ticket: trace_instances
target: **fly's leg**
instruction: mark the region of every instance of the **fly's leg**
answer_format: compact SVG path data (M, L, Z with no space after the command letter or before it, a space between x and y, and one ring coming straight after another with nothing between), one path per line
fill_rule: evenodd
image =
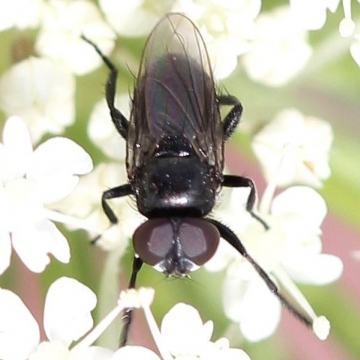
M106 99L112 120L117 130L124 139L127 140L127 138L129 123L125 116L115 107L116 82L117 80L117 69L113 64L102 52L98 46L89 39L82 35L83 39L92 46L102 59L108 68L110 72L106 83L105 92ZM118 224L118 219L109 205L107 201L108 200L133 194L130 184L126 184L108 190L103 193L101 201L103 209L110 222L113 224ZM129 308L124 310L123 319L123 327L120 339L120 346L124 346L126 344L132 318L132 309ZM135 286L137 274L141 268L143 263L140 258L134 257L133 268L128 288L134 288ZM96 242L100 236L92 241Z
M223 132L225 141L229 139L233 133L238 124L239 124L243 108L239 100L235 96L229 95L218 95L217 98L219 105L228 105L233 106L223 121Z
M113 211L107 202L107 200L121 197L133 194L130 184L125 184L108 190L103 193L102 198L102 206L105 213L109 220L113 224L118 224L118 219ZM122 321L123 321L123 327L121 332L120 341L120 347L126 345L127 340L131 322L132 320L132 314L133 310L130 308L126 308L128 309L124 309ZM130 289L135 288L137 275L143 264L143 262L139 257L134 256L132 272L128 287ZM100 236L93 240L93 244L97 240Z
M127 196L133 194L130 184L125 184L120 186L106 190L107 191L103 192L101 201L102 207L111 224L116 224L118 223L118 219L113 211L107 202L107 200ZM101 236L102 235L99 235L94 238L91 242L94 244L98 241Z
M231 245L245 258L246 258L263 280L269 289L292 314L308 327L312 327L312 320L303 314L300 313L279 291L276 285L269 276L255 260L250 256L238 237L232 230L225 225L218 221L214 219L207 218L208 221L215 225L219 232L222 238L224 239Z
M126 184L107 190L103 193L101 201L103 209L108 218L112 224L117 224L118 220L116 216L111 208L107 202L107 200L126 196L133 194L130 184Z
M120 338L120 347L125 346L127 342L131 323L132 319L133 309L131 308L126 308L128 309L124 309L122 320L123 321L123 325ZM143 264L143 262L139 257L135 256L134 255L132 272L128 287L128 289L130 289L135 288L137 276Z
M127 139L128 127L128 121L124 115L116 108L114 104L116 91L117 69L109 59L105 56L97 45L89 39L82 35L82 39L92 46L102 59L108 68L110 72L106 83L105 92L107 104L109 108L112 120L117 130L120 134L125 140Z
M223 186L228 187L248 187L250 188L250 192L246 205L246 210L250 213L252 217L261 223L267 231L269 227L265 221L254 212L254 210L253 210L256 198L256 191L254 182L249 178L240 176L230 175L224 175Z
M227 95L218 96L218 101L220 105L233 105L232 109L228 113L223 122L223 126L224 140L227 140L233 133L237 125L239 124L242 112L242 106L239 100L235 96ZM226 187L250 187L250 192L246 206L246 210L250 213L252 217L259 221L264 227L266 230L270 228L269 227L264 220L259 217L253 210L254 205L256 198L256 194L255 185L253 181L249 178L238 176L229 175L225 175L222 185Z

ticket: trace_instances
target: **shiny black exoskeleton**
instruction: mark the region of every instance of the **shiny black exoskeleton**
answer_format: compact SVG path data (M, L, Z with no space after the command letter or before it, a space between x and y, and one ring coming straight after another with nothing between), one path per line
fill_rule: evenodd
M196 26L185 15L174 13L166 16L159 22L151 33L146 43L132 101L132 109L129 122L114 105L117 71L113 65L90 40L83 38L94 47L110 70L106 88L106 98L112 120L117 130L126 141L128 183L104 192L102 198L102 206L111 223L117 223L117 218L107 203L109 199L130 195L135 195L138 211L149 219L136 230L133 237L135 256L129 287L135 287L137 274L144 262L169 275L181 277L196 269L210 259L217 249L220 237L224 239L251 263L269 287L292 312L306 322L279 293L276 286L262 268L253 260L232 230L218 221L207 216L212 210L221 187L250 187L251 191L247 203L247 210L267 228L266 224L252 211L255 200L255 187L251 179L239 176L223 175L224 161L224 143L232 134L239 122L242 110L239 100L235 96L217 94L205 44ZM125 323L121 344L125 344L131 319L131 309L125 313ZM219 109L221 105L233 106L223 121Z

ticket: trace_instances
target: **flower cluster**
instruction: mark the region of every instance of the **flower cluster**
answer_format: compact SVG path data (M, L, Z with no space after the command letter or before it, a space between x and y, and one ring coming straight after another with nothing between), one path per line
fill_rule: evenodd
M343 268L341 260L336 256L322 253L321 226L327 212L325 201L312 187L321 186L323 180L329 176L328 156L333 136L330 125L321 119L303 116L300 112L294 109L287 109L278 114L275 119L264 127L253 139L253 149L261 164L267 182L267 186L257 205L257 213L268 225L268 229L248 214L239 214L239 204L245 204L249 195L248 190L232 190L229 206L218 210L220 215L238 233L241 240L251 255L285 292L291 301L296 303L305 318L310 319L315 333L320 339L325 339L329 332L329 325L325 318L317 316L294 282L318 285L328 284L339 278ZM279 323L281 315L281 305L252 266L227 244L222 244L222 248L206 266L209 270L216 271L226 269L226 273L223 291L224 310L228 318L237 323L245 338L251 341L258 341L267 337L273 333ZM282 192L277 192L278 187Z
M141 288L137 291L132 289L120 294L116 307L100 322L94 328L91 312L96 306L97 298L93 291L75 279L62 276L50 285L46 297L44 311L44 327L47 340L40 341L39 325L21 299L14 293L8 290L0 289L0 316L1 324L0 347L0 359L33 360L64 359L73 360L87 359L114 360L132 358L155 360L160 360L159 356L150 350L140 346L125 346L116 351L100 346L93 346L94 342L108 326L126 308L142 308L150 328L163 359L232 359L249 360L248 354L239 349L232 349L226 339L222 338L213 343L210 339L213 329L213 323L209 320L204 325L196 309L189 305L178 303L162 319L161 332L157 326L150 307L154 294L152 289ZM178 325L174 331L174 324Z
M69 262L70 256L68 242L51 220L62 218L61 214L51 210L51 204L58 201L67 196L73 191L79 180L79 175L88 173L92 168L92 161L88 154L78 145L74 141L61 137L52 138L46 141L33 150L29 132L21 118L13 116L8 119L5 125L3 133L3 143L0 143L0 200L1 227L0 250L0 273L4 272L10 264L11 244L19 256L29 269L35 272L42 272L49 261L48 253L52 254L59 260L65 263Z

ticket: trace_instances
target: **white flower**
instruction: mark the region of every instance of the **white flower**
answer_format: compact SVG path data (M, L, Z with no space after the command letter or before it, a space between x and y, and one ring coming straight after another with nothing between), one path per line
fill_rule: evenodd
M294 12L294 17L305 29L310 30L316 30L321 29L324 25L326 21L327 12L328 8L331 12L335 12L341 0L290 0L291 11Z
M148 349L141 346L137 346L133 345L135 346L125 346L116 351L111 358L111 360L137 359L146 360L160 360L159 356L154 353L154 352Z
M122 249L121 254L128 243L128 239L131 238L135 230L145 218L138 212L132 198L128 196L120 198L110 199L109 204L114 211L119 220L118 225L109 227L109 220L105 214L101 204L101 198L102 194L105 190L119 186L128 182L126 171L125 159L126 155L126 142L116 130L114 125L110 117L109 110L105 100L101 100L95 105L90 117L88 129L89 138L109 157L115 161L107 163L102 163L96 167L92 173L81 178L77 191L62 201L54 205L56 209L67 212L72 215L82 218L87 225L84 224L83 228L90 231L93 236L101 234L96 244L105 250ZM128 95L123 94L116 96L115 101L117 108L122 109L123 114L128 118L130 113L129 104L130 100ZM69 213L67 209L71 209Z
M94 308L96 304L96 296L91 290L74 279L63 277L55 281L49 288L45 302L44 315L44 328L48 341L39 344L40 338L39 327L35 320L20 298L15 294L8 290L0 289L0 358L6 360L25 360L66 359L68 354L68 347L70 343L77 340L91 328L93 323L90 313ZM47 359L44 355L48 355Z
M354 33L356 26L355 22L352 20L351 9L351 0L343 0L344 15L344 19L340 22L339 27L339 32L342 37L348 37L352 35Z
M250 360L249 356L241 349L230 348L227 338L222 338L214 342L210 340L213 330L213 322L209 321L203 324L198 311L192 306L182 303L177 303L164 317L161 326L161 333L158 327L149 306L143 305L146 319L156 344L164 360L205 359L203 360L238 359ZM149 357L149 359L159 359L155 358Z
M243 57L243 62L245 69L250 77L254 80L270 86L278 86L286 84L292 78L302 69L310 57L312 50L310 46L307 42L307 33L299 24L289 7L284 6L275 9L270 13L263 13L256 19L256 26L257 32L249 50Z
M292 279L298 282L317 285L327 284L338 279L342 271L342 264L339 258L332 255L321 253L322 247L320 236L321 234L321 224L326 215L327 211L325 201L319 194L309 187L296 186L289 188L278 195L273 201L271 207L271 215L280 220L282 229L287 239L286 245L282 250L280 262ZM306 263L306 267L302 266Z
M297 110L293 109L287 109L279 113L273 121L267 125L254 137L252 147L263 169L264 174L267 181L271 181L275 178L278 186L285 186L290 184L299 183L307 184L311 186L318 187L322 185L322 181L328 178L330 174L330 170L328 162L330 148L333 140L333 132L330 124L320 119L311 116L305 117Z
M359 67L360 65L360 34L357 25L353 19L352 20L351 1L349 0L343 0L344 16L342 20L339 25L339 30L340 36L346 38L351 37L352 41L350 47L350 54Z
M253 148L263 167L268 183L267 187L257 206L258 214L268 225L270 229L265 229L263 225L250 216L245 207L250 189L232 189L229 209L219 208L222 217L239 236L248 253L266 272L274 282L280 286L287 302L293 304L307 324L311 324L314 332L321 339L326 339L331 326L324 316L317 316L293 281L318 285L326 284L335 280L341 275L343 266L340 259L332 255L322 253L321 238L321 224L327 211L325 202L315 190L304 186L293 186L274 197L277 187L302 182L317 186L321 186L321 180L329 176L328 155L332 140L332 131L330 125L323 121L315 118L304 118L297 110L286 110L255 136ZM227 268L223 294L224 308L227 316L238 324L243 336L250 341L258 341L271 335L275 330L280 320L281 312L280 302L271 292L254 268L226 242L222 242L217 253L206 266L209 270L216 271Z
M65 126L72 124L74 120L74 105L75 79L66 67L55 61L47 59L30 57L11 67L7 72L3 74L0 80L0 105L8 116L16 115L22 117L31 129L34 142L38 141L44 133L53 133L57 134L62 132Z
M40 22L43 10L44 4L44 0L1 0L0 25L0 31L13 27L16 27L20 29L31 28L37 27Z
M95 5L89 1L83 0L72 1L68 0L63 1L51 0L47 4L44 15L44 22L40 33L37 38L36 47L37 51L44 56L61 60L77 75L83 75L97 68L102 64L102 60L92 47L83 40L81 37L82 33L97 44L102 50L104 54L109 54L113 48L115 35L109 26L103 21L100 13Z
M309 30L314 30L321 29L325 23L327 14L327 10L334 12L337 10L340 0L290 0L291 9L294 14L294 18L298 21L300 25ZM351 0L342 0L344 16L342 20L340 21L338 30L341 37L346 38L353 38L350 47L350 53L356 63L360 66L360 34L358 30L356 22L352 18L352 8Z
M7 120L3 132L3 142L0 146L0 248L0 274L8 267L11 254L10 242L18 255L29 269L35 272L42 272L50 260L48 253L53 254L60 262L68 263L70 256L69 247L65 238L51 221L53 213L45 208L50 204L63 198L72 192L78 181L78 174L88 173L92 168L92 162L89 156L79 145L68 139L59 137L47 140L33 151L29 134L22 120L17 117L12 117Z
M119 318L119 314L127 308L142 308L147 312L154 297L154 293L153 289L147 288L141 288L139 289L129 289L120 293L116 307L112 310L79 342L75 346L71 348L70 353L71 354L70 359L85 360L91 355L91 359L98 360L111 360L127 358L142 358L151 360L155 359L159 358L151 351L142 347L136 346L126 346L114 352L105 348L91 346L108 327L114 320Z
M290 0L291 9L294 14L294 16L304 28L311 30L321 29L325 23L328 10L335 12L341 0ZM350 53L356 63L360 66L360 34L357 30L357 25L352 17L351 0L342 0L344 14L344 18L339 22L339 33L341 37L346 38L351 37L353 40L350 46Z
M335 280L339 277L342 271L342 261L335 256L321 253L320 226L326 213L326 205L321 196L312 189L307 187L293 187L286 190L273 199L272 184L270 184L259 203L259 215L269 224L269 229L265 230L263 225L253 219L245 228L238 230L235 225L239 222L239 205L229 210L226 220L239 236L247 251L271 277L297 305L305 318L312 322L314 331L319 338L326 338L328 330L327 325L327 320L322 321L323 317L318 317L296 286L293 281L317 285L326 284ZM215 271L227 267L223 296L224 309L228 317L239 324L240 329L246 339L250 341L258 341L271 335L275 330L280 320L281 312L280 303L265 284L251 265L231 248L229 244L223 242L218 252L206 267ZM234 204L241 202L236 198ZM321 322L325 325L317 327ZM234 190L234 196L238 196Z
M116 163L102 163L95 168L91 173L81 177L80 181L75 191L67 197L51 207L57 210L82 219L82 223L81 228L90 232L92 237L101 235L95 243L105 251L116 249L120 252L119 257L123 252L127 245L135 230L145 218L136 210L133 200L128 196L109 200L109 204L114 211L119 220L117 224L109 227L110 223L101 205L101 197L103 192L108 189L127 183L124 160ZM76 222L74 225L80 227ZM73 224L67 223L72 227Z
M108 189L124 184L128 182L125 163L126 153L126 142L117 131L111 119L108 106L105 99L101 99L94 107L89 119L88 134L93 143L110 158L115 161L107 163L102 163L95 168L93 172L81 178L77 191L62 201L54 205L54 208L63 211L67 209L72 209L67 213L84 219L84 224L83 228L90 231L94 237L94 235L102 234L95 244L106 250L110 250L121 247L124 251L130 237L131 238L135 230L144 219L135 208L131 198L125 197L112 199L109 203L119 220L118 225L109 227L109 220L105 214L101 204L101 197L103 192ZM115 103L117 108L121 109L122 112L128 119L130 114L130 100L129 95L125 94L115 96Z
M66 277L62 277L53 282L49 287L45 301L44 314L44 329L47 339L40 342L40 335L39 326L20 298L11 291L0 288L0 359L5 360L89 360L108 360L123 359L122 355L133 356L132 358L153 359L159 359L156 354L147 349L140 347L127 346L115 352L109 349L91 345L114 320L119 318L119 314L127 307L149 307L154 294L152 289L141 288L137 290L132 289L121 293L117 306L94 328L91 312L95 307L97 302L96 295L86 286L74 279Z
M8 290L0 288L0 358L6 360L23 360L27 359L28 355L35 347L39 341L40 337L39 329L35 319L33 317L20 298L15 294Z
M198 312L195 308L181 303L174 306L164 317L160 332L150 309L154 296L154 290L145 288L136 289L128 289L120 294L116 307L108 313L106 317L94 327L90 312L95 308L97 300L95 295L89 288L72 278L63 277L58 279L49 287L45 302L44 315L44 328L47 340L39 343L40 339L39 327L35 320L20 298L9 290L0 289L0 358L4 360L46 360L50 359L69 360L116 360L132 358L136 359L161 360L156 354L148 349L138 346L125 346L116 351L101 347L92 345L125 308L142 308L155 341L164 360L183 359L240 359L249 360L248 356L243 350L230 348L228 339L222 338L212 343L210 339L213 329L213 323L209 321L203 324Z
M186 0L177 0L174 5L173 11L178 11L186 13L197 25L206 43L214 73L215 78L220 79L224 78L230 75L236 67L238 62L238 56L244 54L249 48L249 43L255 35L255 25L254 21L260 11L261 5L261 1L257 0L244 1L220 0L213 0L209 1L203 0L196 0L192 1Z
M126 2L122 1L104 0L99 0L99 4L106 17L109 22L119 35L132 37L148 35L160 18L170 11L173 1L163 2L159 2L148 0L134 0Z
M351 55L359 67L360 65L360 36L359 34L354 38L358 41L355 41L351 44L350 49L350 51Z
M356 32L356 25L352 18L351 13L351 4L350 0L344 0L344 11L345 15L344 19L340 22L339 27L339 32L342 37L349 37L353 35L353 40L350 46L350 51L351 55L359 67L360 65L360 34L357 28Z
M214 342L210 341L213 330L213 321L207 321L204 325L198 311L192 306L182 303L177 303L165 316L161 325L161 335L165 345L170 353L177 359L242 359L247 360L251 358L242 350L238 349L230 348L227 338L222 338Z
M281 303L269 290L263 280L254 274L252 277L246 278L244 269L241 267L234 267L232 270L228 269L223 288L223 306L226 316L233 321L237 323L242 334L248 341L253 342L262 340L272 335L276 330L281 318ZM242 276L237 276L234 273L235 269L243 272Z

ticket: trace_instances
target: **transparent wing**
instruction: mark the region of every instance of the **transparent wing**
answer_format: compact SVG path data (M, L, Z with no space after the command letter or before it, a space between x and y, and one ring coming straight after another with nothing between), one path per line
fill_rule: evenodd
M145 46L134 95L133 104L127 143L128 149L127 158L128 172L130 177L138 166L144 164L151 157L161 155L163 149L173 156L186 156L190 151L221 171L223 164L223 134L210 63L204 42L197 28L188 18L181 14L174 13L168 15L159 22L150 35Z

